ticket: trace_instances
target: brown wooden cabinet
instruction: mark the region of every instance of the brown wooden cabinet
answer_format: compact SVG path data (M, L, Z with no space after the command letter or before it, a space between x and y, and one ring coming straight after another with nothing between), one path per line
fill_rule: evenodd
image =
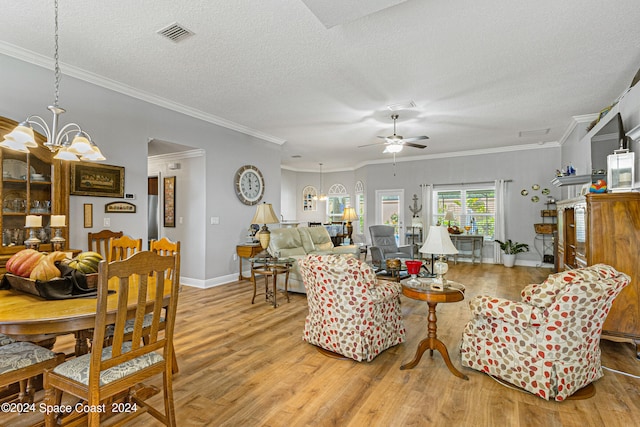
M51 215L66 215L69 225L69 163L53 159L54 153L42 145L46 141L43 136L36 132L36 137L39 147L30 149L30 153L22 153L6 149L0 149L0 169L2 173L2 184L0 188L0 200L2 207L0 218L0 229L2 233L2 244L0 248L0 274L4 274L6 261L15 253L24 248L24 240L29 237L25 225L26 215L42 215L43 230L41 238L45 243L40 246L40 251L51 251L51 245L47 242L51 238L50 221ZM0 116L0 141L18 124L14 121ZM68 241L68 226L63 230L63 237Z
M619 295L614 302L603 327L603 338L608 339L631 341L635 344L638 358L640 358L640 193L616 193L614 194L588 194L584 197L558 202L558 245L559 269L579 268L599 263L605 263L630 276L632 281Z

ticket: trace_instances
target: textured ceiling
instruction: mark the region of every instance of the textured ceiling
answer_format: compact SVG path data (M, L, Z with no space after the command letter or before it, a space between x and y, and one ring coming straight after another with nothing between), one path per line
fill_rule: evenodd
M356 148L393 132L388 105L413 101L414 108L399 112L398 133L406 136L429 135L426 150L405 148L398 159L471 150L496 150L560 140L575 116L594 113L613 102L628 86L640 65L640 10L637 0L596 1L592 0L486 1L377 0L372 10L365 1L331 2L335 10L318 10L318 0L238 0L230 2L199 0L113 0L105 2L73 0L60 0L60 59L63 71L81 77L84 72L99 84L103 76L109 87L153 99L213 122L227 125L281 145L283 166L296 170L316 170L321 161L326 171L348 169L369 162L389 160L380 147ZM40 55L52 58L53 0L0 0L0 52L26 59ZM176 21L196 34L176 44L157 35L156 31ZM518 137L520 132L550 128L547 135ZM64 106L64 85L60 102Z

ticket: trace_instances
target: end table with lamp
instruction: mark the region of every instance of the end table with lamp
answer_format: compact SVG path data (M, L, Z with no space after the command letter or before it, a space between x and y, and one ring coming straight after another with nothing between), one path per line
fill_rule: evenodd
M440 353L446 365L450 372L461 379L468 380L467 376L463 374L455 368L450 359L446 345L437 337L437 324L436 307L438 303L449 303L458 302L464 300L464 286L455 282L448 282L448 286L442 290L434 289L430 284L431 279L421 279L422 284L418 286L411 286L406 282L402 284L402 292L404 296L413 299L427 302L429 307L428 319L428 337L424 339L419 343L413 360L401 366L400 370L412 369L418 364L426 350L430 350L430 355L433 356L433 351L436 350Z

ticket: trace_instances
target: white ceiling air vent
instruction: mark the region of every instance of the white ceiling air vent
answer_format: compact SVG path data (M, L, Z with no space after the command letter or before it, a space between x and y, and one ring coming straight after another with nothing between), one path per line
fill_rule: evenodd
M181 41L195 34L194 33L175 22L166 27L157 31L157 33L164 37L165 37L176 43Z

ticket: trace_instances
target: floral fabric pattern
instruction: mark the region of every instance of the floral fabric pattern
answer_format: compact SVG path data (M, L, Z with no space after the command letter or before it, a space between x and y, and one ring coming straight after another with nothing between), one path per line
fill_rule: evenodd
M401 284L393 282L378 280L373 270L365 263L353 257L337 255L322 255L312 254L299 261L299 265L307 292L309 311L305 324L303 340L325 349L359 361L370 361L387 348L404 342L405 330L400 308L399 296L401 292Z
M15 340L9 336L8 336L4 334L0 334L0 346L2 346L16 342L15 341Z
M30 366L56 357L55 353L49 350L29 342L14 342L0 347L0 374L4 374L10 372Z
M529 285L521 292L522 302L515 302L493 297L479 296L469 302L474 318L465 326L460 350L463 365L497 377L526 390L544 399L562 401L583 387L602 377L599 343L603 325L614 299L630 281L630 277L605 264L598 264L582 269L572 270L550 275L542 284Z

